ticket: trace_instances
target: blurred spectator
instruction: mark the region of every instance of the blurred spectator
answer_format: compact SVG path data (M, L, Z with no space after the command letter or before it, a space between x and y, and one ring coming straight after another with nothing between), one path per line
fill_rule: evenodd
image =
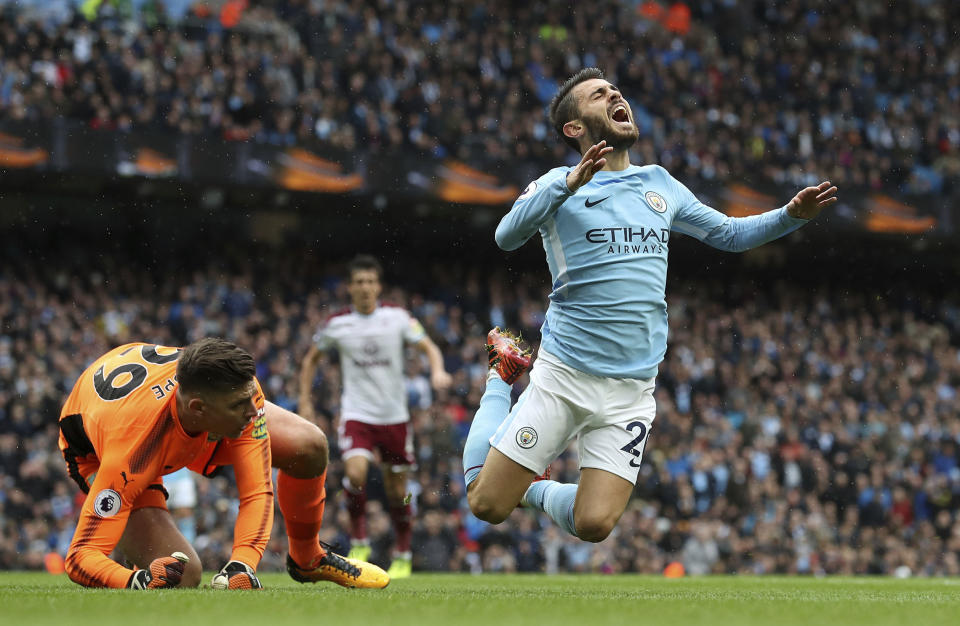
M450 571L454 562L454 557L458 544L457 535L445 525L445 519L443 513L437 510L427 510L422 516L413 535L413 544L417 546L414 556L413 566L418 570L435 571Z
M131 2L129 16L105 1L89 21L68 2L0 2L0 119L41 123L62 116L93 129L127 128L286 145L314 141L377 153L399 149L542 170L571 158L546 121L544 106L560 80L585 65L601 66L632 101L641 133L636 160L660 163L681 178L724 179L762 175L797 186L827 176L835 183L951 193L960 178L960 44L948 25L960 23L960 3L932 0L879 3L759 2L590 2L571 14L563 3L361 3L279 0L248 3L230 30L214 15L187 11L186 1ZM658 413L631 506L615 535L599 546L575 541L523 510L495 529L472 517L465 506L459 454L487 373L483 340L490 325L510 326L535 339L544 316L547 286L540 273L509 273L469 259L421 263L386 295L418 316L443 351L455 385L436 395L425 383L423 362L410 358L406 372L418 463L414 552L417 568L446 570L658 572L679 559L690 572L960 575L960 306L954 286L888 283L878 292L831 275L816 287L772 280L757 292L747 281L680 280L669 295L671 345L658 377ZM69 267L7 252L0 259L0 568L41 568L47 551L65 552L80 494L68 480L56 444L56 417L68 387L93 358L132 338L179 346L205 335L222 335L251 350L269 397L295 411L297 366L323 316L348 302L338 267L299 249L222 248L223 265L158 275L122 249L97 257L79 241L55 250ZM206 563L226 560L237 505L230 475L196 481L170 501ZM344 470L333 437L324 541L345 544L349 525L338 494ZM339 411L339 368L331 362L319 373L320 425L332 434ZM391 529L373 476L369 513L375 555L385 560ZM576 451L572 447L552 465L555 478L576 481ZM262 567L283 570L284 532L276 530Z
M416 506L414 556L417 568L448 571L559 571L658 572L670 561L681 561L690 573L890 573L905 566L915 575L946 575L955 570L960 543L958 448L960 429L960 305L954 294L932 294L919 285L887 285L898 296L880 298L849 284L810 287L773 281L760 293L747 292L737 277L726 283L682 280L668 296L672 342L658 378L658 415L631 506L621 520L619 533L597 546L558 535L531 511L520 511L496 528L473 519L466 508L459 453L485 380L484 335L495 318L535 339L546 301L539 273L506 275L482 261L438 262L389 276L396 284L385 296L416 314L443 351L455 383L435 396L423 386L424 366L417 358L408 360L407 375L418 468L409 490ZM264 246L254 261L243 247L219 251L220 266L167 276L162 284L121 247L109 259L111 279L94 270L69 273L18 254L4 255L0 273L0 567L40 568L46 552L66 550L80 493L69 481L56 446L56 416L68 387L90 360L132 336L175 346L206 334L223 335L251 350L269 397L296 410L297 365L322 317L348 302L339 265L318 263L307 251L286 244L281 254ZM215 479L169 476L170 507L204 559L214 563L227 557L237 504L229 473ZM349 525L339 492L344 469L333 441L324 540L345 544ZM380 477L372 474L368 515L375 560L386 563L392 538ZM335 359L318 371L319 422L332 433L339 410L339 372ZM577 480L576 450L574 445L553 464L554 476L563 481ZM262 567L283 569L284 535L278 526ZM80 262L90 252L78 241L57 253Z
M713 567L719 558L719 549L715 538L711 536L713 530L710 523L698 521L692 524L692 531L683 546L681 554L682 562L687 573L691 575L701 575L711 573Z
M518 162L536 173L574 158L549 125L544 107L562 80L584 66L600 66L631 101L641 133L635 160L663 165L681 179L720 180L761 175L793 187L828 179L844 188L896 189L908 193L953 193L960 176L960 42L948 25L960 22L960 4L946 0L825 4L812 0L720 2L593 2L570 11L565 3L466 2L354 3L317 0L271 0L226 3L223 14L185 11L186 0L85 3L86 18L67 3L0 3L0 118L37 122L61 115L97 128L155 130L283 146L317 140L348 150L390 152L403 148L429 158L450 156L492 167Z

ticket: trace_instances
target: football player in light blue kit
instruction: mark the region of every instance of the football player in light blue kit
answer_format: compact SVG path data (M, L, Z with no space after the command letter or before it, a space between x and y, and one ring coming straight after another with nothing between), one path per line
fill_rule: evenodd
M553 283L538 359L531 372L530 384L511 411L510 386L493 368L464 449L464 468L470 507L476 516L491 523L501 523L519 503L544 511L567 532L588 542L605 540L624 511L636 481L642 454L655 415L654 380L666 349L668 325L665 289L670 231L680 232L727 251L744 251L794 231L835 201L836 188L828 182L801 190L786 206L755 216L733 219L699 202L691 192L659 165L631 165L628 150L639 136L629 104L597 68L581 70L563 85L550 106L551 121L564 140L583 155L578 166L554 168L528 186L496 229L497 245L512 251L540 232ZM549 480L533 480L577 437L581 471L579 484L563 484ZM491 332L494 355L510 359L516 345L495 330Z

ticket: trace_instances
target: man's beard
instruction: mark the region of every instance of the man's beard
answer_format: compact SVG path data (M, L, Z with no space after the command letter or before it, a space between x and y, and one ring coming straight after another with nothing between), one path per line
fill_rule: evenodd
M626 150L638 140L639 132L634 123L629 130L617 128L612 122L605 119L593 119L584 117L583 121L585 126L591 140L591 145L598 143L602 140L606 140L607 146L613 147L616 150Z

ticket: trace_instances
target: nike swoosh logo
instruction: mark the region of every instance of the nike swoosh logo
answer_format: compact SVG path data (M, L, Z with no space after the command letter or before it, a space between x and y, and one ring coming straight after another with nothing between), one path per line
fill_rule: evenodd
M595 206L609 198L611 196L606 196L608 197L603 198L600 200L593 202L591 202L588 197L585 201L585 206L588 208Z

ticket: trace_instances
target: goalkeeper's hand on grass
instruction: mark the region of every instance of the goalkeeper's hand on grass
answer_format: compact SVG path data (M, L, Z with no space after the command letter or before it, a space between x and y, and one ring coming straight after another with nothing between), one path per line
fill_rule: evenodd
M231 560L213 577L211 585L214 589L262 589L262 585L256 575L254 569L239 561Z
M181 552L174 552L171 556L154 559L150 564L148 569L139 569L134 572L128 584L129 589L156 589L177 587L181 582L186 565L189 561L189 557Z

